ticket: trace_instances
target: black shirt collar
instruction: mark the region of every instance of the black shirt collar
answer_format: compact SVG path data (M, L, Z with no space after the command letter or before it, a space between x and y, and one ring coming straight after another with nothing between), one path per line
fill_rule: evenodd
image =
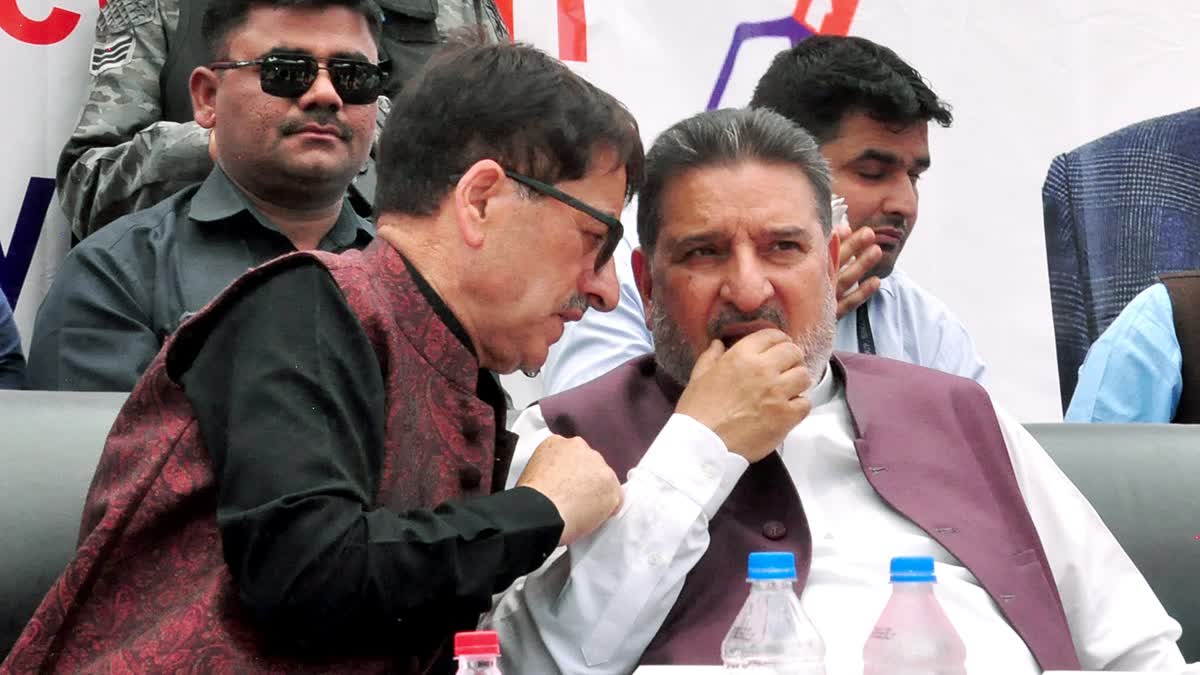
M439 319L473 356L478 357L472 342L464 327L451 310L427 281L403 254L399 255L419 291L432 308ZM491 406L495 413L495 422L498 438L506 427L506 413L510 403L506 392L500 383L498 376L490 370L480 368L476 386L476 392L479 398Z
M402 253L400 257L418 289L426 300L431 306L438 317L448 329L468 350L473 356L478 357L471 340L464 327L451 310L427 281Z
M213 223L229 219L247 212L262 228L282 234L276 226L252 204L242 191L233 183L219 166L215 166L192 198L189 215L191 219L201 223ZM375 232L372 224L358 215L351 206L348 200L344 199L337 219L331 229L322 240L320 248L324 250L338 251L353 247L360 248L373 239Z

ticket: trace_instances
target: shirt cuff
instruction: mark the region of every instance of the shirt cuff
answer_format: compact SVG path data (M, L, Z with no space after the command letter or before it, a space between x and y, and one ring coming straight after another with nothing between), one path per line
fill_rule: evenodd
M498 523L507 537L515 545L509 547L514 553L514 565L517 575L525 574L540 567L557 547L565 525L554 503L536 489L520 486L479 498L488 500L489 510L496 515Z
M700 507L708 519L712 518L728 496L749 465L748 461L739 455L729 452L717 434L691 417L678 413L672 415L631 474L644 471L683 494Z

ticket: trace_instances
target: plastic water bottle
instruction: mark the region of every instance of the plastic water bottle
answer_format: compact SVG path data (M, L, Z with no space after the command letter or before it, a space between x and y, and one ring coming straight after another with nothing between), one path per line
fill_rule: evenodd
M756 552L748 555L750 594L722 643L721 652L725 669L774 675L824 675L825 648L821 637L805 613L793 588L796 577L794 553L789 552Z
M934 595L934 565L932 557L896 557L891 560L890 571L893 592L863 649L864 675L965 675L966 648Z
M500 653L498 636L495 631L458 632L454 639L454 651L458 664L457 675L502 675L498 663Z

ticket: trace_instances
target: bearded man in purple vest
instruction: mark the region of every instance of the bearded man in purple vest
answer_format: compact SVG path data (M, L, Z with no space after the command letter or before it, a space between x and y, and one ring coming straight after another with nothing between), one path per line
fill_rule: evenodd
M986 392L971 380L880 357L832 352L839 239L831 234L830 175L813 137L775 112L761 109L705 112L664 131L647 155L647 178L638 205L639 248L632 262L655 342L655 355L637 358L596 380L542 401L524 412L514 428L521 435L509 483L522 474L522 459L551 434L582 437L628 482L619 514L505 592L483 623L501 630L503 656L522 673L629 673L639 664L719 664L720 643L744 600L746 554L758 550L795 551L803 606L826 641L828 673L862 672L861 650L888 597L887 570L892 555L930 555L936 560L939 600L967 646L967 672L1031 674L1047 669L1143 670L1181 666L1180 630L1091 507L1021 426L994 408Z
M589 308L612 309L617 291L611 255L622 229L615 215L641 183L643 151L635 120L620 103L545 54L527 46L460 44L438 55L396 99L381 141L378 236L362 253L295 253L249 271L173 335L138 383L112 428L88 496L76 556L42 602L0 672L453 673L448 644L455 631L474 629L495 594L613 514L621 499L617 476L582 439L549 438L527 463L518 486L502 492L516 438L505 430L505 400L492 372L538 369L566 323ZM354 82L332 63L309 63L308 87L345 87ZM258 88L267 66L247 61L223 75L239 87ZM290 86L306 74L284 69ZM329 142L314 132L310 146Z

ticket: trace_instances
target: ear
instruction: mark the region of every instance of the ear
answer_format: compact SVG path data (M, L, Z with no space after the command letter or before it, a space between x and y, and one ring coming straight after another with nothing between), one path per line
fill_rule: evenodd
M495 160L485 159L474 163L461 177L453 190L453 206L460 231L465 243L472 248L479 248L483 245L489 226L497 221L498 202L507 194L515 195L502 167Z
M202 128L212 129L216 123L216 96L220 78L216 72L204 66L200 66L193 70L189 79L189 89L191 97L195 120Z
M833 230L828 237L828 272L833 289L837 289L837 285L839 268L840 238L837 232Z
M635 281L640 294L644 310L644 321L650 329L652 309L652 281L650 271L650 259L642 248L638 247L632 252L631 263Z

